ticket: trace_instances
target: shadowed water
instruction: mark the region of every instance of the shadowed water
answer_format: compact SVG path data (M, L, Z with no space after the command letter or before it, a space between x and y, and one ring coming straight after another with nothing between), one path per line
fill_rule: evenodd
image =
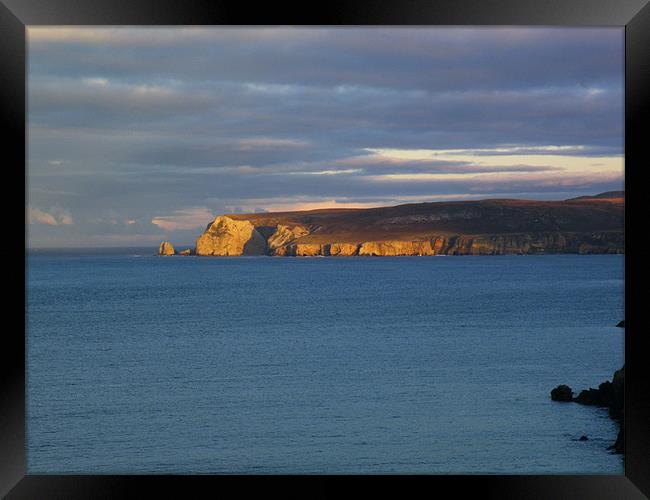
M623 256L588 256L566 255L485 257L311 258L246 258L152 257L148 253L31 253L28 260L28 472L41 473L623 473L623 459L605 450L616 439L617 427L604 409L552 402L548 392L559 383L567 383L576 390L599 385L623 365L623 330L614 326L623 318ZM576 440L585 433L590 441Z

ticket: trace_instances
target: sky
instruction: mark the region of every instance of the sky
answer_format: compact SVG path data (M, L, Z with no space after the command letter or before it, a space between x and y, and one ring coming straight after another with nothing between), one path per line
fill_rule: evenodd
M337 207L369 207L433 201L494 198L560 199L624 188L624 32L622 28L442 27L351 28L117 27L28 27L28 186L26 214L29 247L149 246L166 239L178 245L190 245L214 217L221 214Z

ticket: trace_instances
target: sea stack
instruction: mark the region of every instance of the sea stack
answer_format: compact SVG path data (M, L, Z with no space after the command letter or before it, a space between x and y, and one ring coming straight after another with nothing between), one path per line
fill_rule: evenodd
M167 256L176 254L173 246L171 243L167 241L163 241L160 245L158 255L163 256Z

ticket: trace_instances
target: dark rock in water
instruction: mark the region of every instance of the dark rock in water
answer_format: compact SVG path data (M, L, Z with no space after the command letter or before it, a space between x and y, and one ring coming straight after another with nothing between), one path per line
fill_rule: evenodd
M576 402L580 404L586 405L601 406L606 406L603 401L603 396L598 389L591 388L587 390L582 390L579 394L574 400Z
M573 401L580 404L602 406L608 408L609 416L614 420L619 422L620 428L616 441L612 446L607 449L613 449L615 453L624 453L624 386L625 366L616 371L613 376L612 381L606 381L599 385L598 389L591 388L587 390L583 390Z
M590 388L586 390L582 390L575 399L572 396L572 389L566 385L559 385L551 391L551 399L555 401L572 401L580 404L607 407L610 418L618 422L620 426L619 432L615 443L607 449L622 455L624 451L624 386L625 366L616 371L613 376L612 381L606 381L600 384L598 389ZM588 440L588 436L581 436L578 441L584 441Z
M615 326L622 328L625 328L625 322L626 321L622 320Z
M608 403L609 413L610 417L621 422L621 425L624 414L624 383L625 369L624 367L615 372L611 384L611 391Z
M615 372L612 381L606 381L600 384L598 389L590 388L591 389L581 391L574 401L580 404L600 406L607 407L612 418L617 420L622 418L624 401L624 367Z
M624 426L621 420L621 426L618 433L617 438L615 442L612 446L608 447L608 450L612 450L616 454L620 454L624 453Z
M573 391L569 386L565 385L560 385L551 390L551 398L553 401L568 402L573 401Z

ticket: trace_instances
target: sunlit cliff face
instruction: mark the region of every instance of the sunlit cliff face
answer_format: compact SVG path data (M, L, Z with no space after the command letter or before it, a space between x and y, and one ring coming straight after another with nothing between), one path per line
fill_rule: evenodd
M373 207L412 202L490 198L562 199L623 188L623 30L618 28L194 28L29 27L28 32L28 245L33 246L87 246L156 244L165 239L188 245L217 214L339 207Z

